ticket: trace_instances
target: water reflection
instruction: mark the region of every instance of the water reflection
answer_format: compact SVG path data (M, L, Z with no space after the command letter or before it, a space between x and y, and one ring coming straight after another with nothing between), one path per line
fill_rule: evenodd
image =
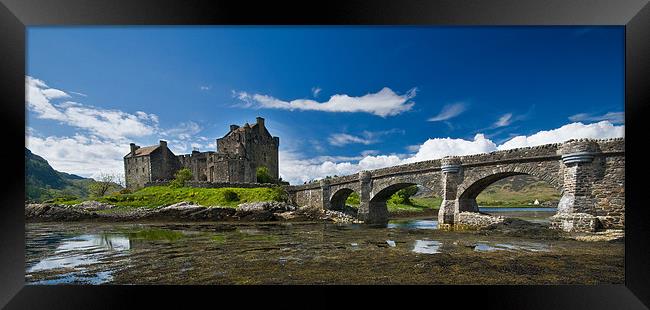
M45 258L26 270L31 272L61 268L71 268L84 265L96 264L104 253L114 251L118 252L130 249L131 245L128 237L117 235L92 235L89 234L63 240L61 244L54 250L55 255Z
M411 229L437 229L438 225L438 220L392 220L388 222L387 228Z
M529 242L498 243L493 244L486 242L478 242L474 247L474 251L481 252L489 252L501 250L508 251L519 251L542 252L550 252L550 245L541 243Z
M416 253L431 254L440 253L440 250L441 242L432 240L416 240L412 251Z
M549 222L549 218L557 212L557 208L541 207L522 207L518 208L506 207L479 207L479 211L487 213L493 215L498 216L502 216L520 219L535 223L539 223L541 224Z
M176 284L337 283L377 283L380 275L388 275L398 283L422 283L436 278L435 275L452 270L457 273L476 275L459 282L476 279L474 284L489 283L479 279L485 272L475 264L486 258L484 252L491 252L490 259L509 261L515 251L520 263L540 252L554 252L553 261L567 257L564 253L593 253L590 267L594 270L607 263L614 253L622 257L622 245L607 243L595 247L572 241L516 237L494 233L488 235L472 231L449 231L437 230L437 221L433 219L392 220L387 228L379 229L357 224L348 225L342 224L306 223L288 225L229 224L229 229L215 229L227 224L209 223L154 223L148 224L112 223L29 223L26 232L26 281L31 284L101 284L105 283L126 284ZM410 278L413 266L428 266L420 271L431 276ZM574 279L574 274L566 270L556 270L565 279ZM373 262L383 261L389 268L378 268ZM506 280L517 276L518 269L512 269ZM585 275L584 270L572 269L578 275ZM356 264L343 263L348 261L360 262Z

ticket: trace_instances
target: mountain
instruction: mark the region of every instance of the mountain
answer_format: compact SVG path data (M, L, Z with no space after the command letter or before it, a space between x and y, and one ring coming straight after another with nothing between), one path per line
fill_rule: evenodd
M73 196L81 198L88 196L88 186L95 181L90 178L83 178L83 177L54 170L44 158L32 153L29 149L25 148L25 168L26 190L26 200L38 202L58 197L71 197Z

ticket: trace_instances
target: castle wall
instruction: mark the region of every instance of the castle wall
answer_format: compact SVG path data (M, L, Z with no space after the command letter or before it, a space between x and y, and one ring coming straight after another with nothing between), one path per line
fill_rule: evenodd
M149 156L140 156L138 157L132 157L124 159L125 167L125 179L127 188L132 190L143 187L145 183L151 181L151 164Z
M243 127L232 126L230 132L225 136L217 140L217 148L219 154L227 154L233 156L239 156L247 158L251 164L247 169L251 169L254 175L257 168L261 166L267 167L272 178L276 180L279 178L279 158L278 154L279 144L279 138L271 136L264 126L264 120L258 117L256 125L250 126L247 124ZM249 175L244 171L244 175L236 176L239 178L248 179ZM255 176L252 181L257 181Z

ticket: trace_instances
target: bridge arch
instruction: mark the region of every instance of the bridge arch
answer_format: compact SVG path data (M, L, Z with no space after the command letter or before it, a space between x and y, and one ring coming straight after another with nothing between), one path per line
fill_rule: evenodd
M385 202L394 194L398 191L405 188L410 187L408 186L418 185L417 183L409 182L401 182L391 184L381 189L377 192L371 197L370 202Z
M340 211L344 210L345 205L348 198L351 194L355 192L355 189L347 187L343 187L336 190L335 190L331 196L330 201L330 209Z
M476 197L488 187L498 181L511 177L519 175L530 175L550 185L557 190L561 195L563 192L563 187L562 180L559 180L558 175L559 165L555 162L550 162L547 164L538 164L532 165L520 164L499 166L488 169L482 169L480 168L465 172L466 178L459 184L457 192L458 194L458 212L471 211L478 212L478 205L476 202Z

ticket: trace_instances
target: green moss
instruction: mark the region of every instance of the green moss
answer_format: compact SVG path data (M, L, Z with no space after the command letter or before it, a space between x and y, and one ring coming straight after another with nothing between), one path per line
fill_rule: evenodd
M211 240L217 243L221 244L226 242L226 235L222 234L216 234L211 237Z
M281 187L267 188L190 188L186 187L176 188L171 188L167 186L153 186L144 188L131 194L116 194L96 199L99 201L112 204L118 206L141 207L154 207L172 204L185 201L207 206L212 206L235 207L241 203L267 201L285 201L286 195ZM234 195L225 193L234 193L238 199L234 200Z

